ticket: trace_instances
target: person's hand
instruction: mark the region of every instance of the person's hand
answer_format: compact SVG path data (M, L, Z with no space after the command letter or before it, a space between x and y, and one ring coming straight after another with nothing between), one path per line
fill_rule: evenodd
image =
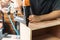
M38 17L40 16L30 15L28 19L29 19L29 22L39 22L40 21L40 17Z

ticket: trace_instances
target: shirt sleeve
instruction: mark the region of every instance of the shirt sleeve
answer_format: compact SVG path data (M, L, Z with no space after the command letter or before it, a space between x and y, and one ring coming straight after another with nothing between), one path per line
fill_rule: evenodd
M30 0L24 0L24 6L30 6Z
M60 10L60 0L55 0L54 4L53 5L52 10Z

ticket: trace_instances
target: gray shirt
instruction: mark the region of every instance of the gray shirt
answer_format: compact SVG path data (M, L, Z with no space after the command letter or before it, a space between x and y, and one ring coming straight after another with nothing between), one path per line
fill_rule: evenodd
M56 10L60 10L60 0L30 0L31 8L34 15L42 15L50 13L52 11Z

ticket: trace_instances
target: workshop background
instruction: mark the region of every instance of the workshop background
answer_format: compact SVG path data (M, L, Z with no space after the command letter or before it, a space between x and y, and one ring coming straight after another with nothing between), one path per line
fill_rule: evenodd
M0 19L2 20L1 24L2 23L3 26L2 28L3 28L3 33L8 33L8 34L16 34L16 33L13 28L12 25L8 16L7 10L5 9L8 8L8 7L5 8L3 5L2 7L4 7L4 8L1 8L1 4L3 4L5 2L5 0L0 0L0 11L1 11L1 9L3 9L3 12L0 12ZM16 10L16 15L20 17L24 15L22 15L22 1L21 0L11 0L13 3L14 4L14 8ZM14 23L15 26L17 26L17 22L14 20L14 12L13 11L15 11L13 9L11 10L9 15L10 15L10 17L11 17L12 21ZM15 27L17 29L17 27ZM5 21L3 22L3 21ZM6 5L5 5L6 6ZM12 5L13 6L13 5ZM0 25L1 26L1 25Z

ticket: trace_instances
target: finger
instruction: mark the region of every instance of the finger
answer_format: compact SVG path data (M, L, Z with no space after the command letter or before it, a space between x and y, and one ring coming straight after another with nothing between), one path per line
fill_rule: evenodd
M30 22L34 22L32 23L39 22L36 20L30 20Z
M28 20L32 20L32 18L27 18Z
M31 23L33 23L33 21L28 21Z
M32 19L29 19L29 21L32 21Z
M29 19L30 22L34 22L34 20L33 19Z
M29 18L35 17L34 16L34 15L30 15Z

